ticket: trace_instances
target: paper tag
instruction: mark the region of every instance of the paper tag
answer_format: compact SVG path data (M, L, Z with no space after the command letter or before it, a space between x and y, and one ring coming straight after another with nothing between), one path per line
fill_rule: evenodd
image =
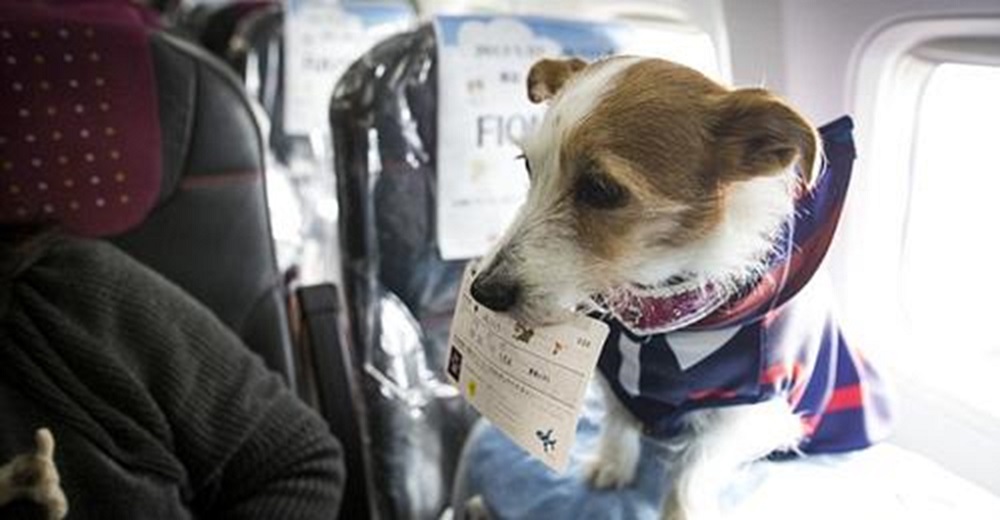
M451 326L450 347L446 371L466 400L517 444L556 471L565 471L587 388L609 329L604 322L578 315L563 324L535 329L526 328L506 315L493 312L475 302L469 292L473 269L466 271Z
M286 8L285 53L285 100L284 125L287 133L307 135L317 131L325 131L328 126L328 105L336 83L349 66L375 44L392 34L408 29L414 18L411 8L404 4L343 4L326 0L287 0Z

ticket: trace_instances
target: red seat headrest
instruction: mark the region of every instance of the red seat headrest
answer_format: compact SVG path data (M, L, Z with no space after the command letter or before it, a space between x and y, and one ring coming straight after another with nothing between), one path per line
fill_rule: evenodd
M149 22L145 12L124 1L87 1L83 2L31 3L8 5L0 8L0 127L0 222L52 222L63 230L87 236L102 236L120 233L141 222L156 203L161 184L161 141L154 73L148 38Z

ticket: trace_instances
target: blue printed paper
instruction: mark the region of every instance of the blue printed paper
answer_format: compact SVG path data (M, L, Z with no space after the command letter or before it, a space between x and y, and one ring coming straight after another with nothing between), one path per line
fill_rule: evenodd
M531 66L541 58L578 57L591 61L615 54L631 54L665 57L701 69L710 75L717 75L711 41L702 33L680 33L613 23L598 23L533 17L469 16L442 16L434 20L439 50L438 85L438 186L437 231L441 255L446 259L465 259L484 255L512 220L527 191L528 180L522 164L516 158L520 153L518 141L539 122L544 113L545 105L534 105L527 98L526 78Z

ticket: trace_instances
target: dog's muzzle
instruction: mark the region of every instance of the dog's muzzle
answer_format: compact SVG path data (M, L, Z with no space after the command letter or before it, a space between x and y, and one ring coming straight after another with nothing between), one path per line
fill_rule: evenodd
M505 312L514 307L520 295L520 287L517 281L510 273L502 258L498 256L482 271L477 274L471 286L471 295L480 304L496 312Z

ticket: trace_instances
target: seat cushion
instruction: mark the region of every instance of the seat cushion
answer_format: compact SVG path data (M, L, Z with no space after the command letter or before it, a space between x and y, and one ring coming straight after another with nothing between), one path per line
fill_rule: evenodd
M249 102L235 77L221 63L200 48L159 31L150 37L158 94L158 110L163 141L161 190L158 205L141 225L113 238L114 242L135 257L160 272L207 305L256 352L265 358L267 364L293 382L290 339L286 317L283 279L276 265L264 183L263 144Z

